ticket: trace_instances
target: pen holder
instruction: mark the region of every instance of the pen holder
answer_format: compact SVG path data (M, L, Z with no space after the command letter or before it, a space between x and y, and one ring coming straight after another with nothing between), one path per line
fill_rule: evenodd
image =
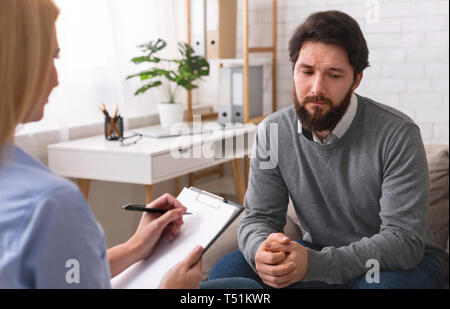
M117 116L119 117L111 118L105 117L105 122L104 127L105 137L106 139L111 141L116 140L120 140L118 139L123 138L123 119L121 116Z

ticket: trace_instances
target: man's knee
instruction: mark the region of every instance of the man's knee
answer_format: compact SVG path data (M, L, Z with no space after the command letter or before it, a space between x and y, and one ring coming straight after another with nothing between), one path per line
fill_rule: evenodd
M211 271L209 276L209 280L222 278L233 277L246 277L246 274L248 274L249 270L252 271L251 267L248 264L243 255L241 251L235 251L228 254L221 258L214 267Z
M216 265L216 266L220 264L228 264L239 265L244 263L247 264L247 263L244 256L241 251L238 250L230 253L221 258L217 264Z

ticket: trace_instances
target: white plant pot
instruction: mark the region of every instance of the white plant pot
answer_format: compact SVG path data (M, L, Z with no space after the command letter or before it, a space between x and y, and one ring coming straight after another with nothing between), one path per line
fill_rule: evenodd
M184 105L181 103L158 103L158 108L161 126L165 128L168 128L177 123L183 122L184 120Z

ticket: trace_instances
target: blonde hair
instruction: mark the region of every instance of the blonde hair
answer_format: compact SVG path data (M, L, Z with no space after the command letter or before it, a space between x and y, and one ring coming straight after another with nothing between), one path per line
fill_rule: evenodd
M26 117L36 111L38 107L38 101L44 94L49 78L55 47L55 22L59 13L58 9L51 0L0 0L0 148L13 139L15 129L18 124L24 121Z

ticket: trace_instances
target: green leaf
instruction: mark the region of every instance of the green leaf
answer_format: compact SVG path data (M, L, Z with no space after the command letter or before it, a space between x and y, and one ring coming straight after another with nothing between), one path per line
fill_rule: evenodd
M159 38L156 42L154 41L150 41L150 42L139 45L137 46L144 52L149 52L149 56L165 48L167 44L164 40L160 39Z
M147 90L152 88L160 86L163 83L160 81L155 81L155 82L148 84L140 88L136 91L134 95L137 95L145 93Z
M136 57L131 59L132 62L136 64L144 62L148 62L150 61L150 57L146 56L139 56L141 57Z
M136 77L140 77L141 80L145 80L150 78L153 77L158 76L159 75L154 73L156 72L150 71L146 71L142 72L128 76L127 75L126 80Z

